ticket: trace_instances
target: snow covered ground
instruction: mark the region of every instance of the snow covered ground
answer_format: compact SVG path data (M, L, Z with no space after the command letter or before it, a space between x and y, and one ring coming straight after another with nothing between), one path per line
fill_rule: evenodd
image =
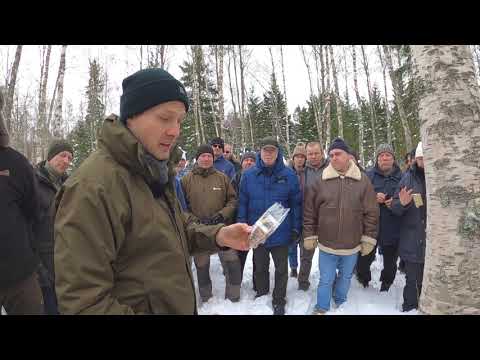
M252 251L250 251L246 261L242 286L240 302L236 303L224 299L225 280L220 262L217 255L211 256L210 273L213 285L213 298L203 305L199 299L199 314L204 315L272 315L271 295L274 283L274 267L272 258L270 264L270 294L259 298L255 299L255 293L252 288ZM381 255L377 254L376 260L372 265L372 279L369 288L365 288L353 277L347 302L337 309L332 308L326 315L404 315L401 310L403 288L405 283L405 276L398 271L395 281L388 293L380 292L380 283L379 279L383 261ZM316 302L316 290L319 278L318 263L318 248L313 260L310 278L311 286L307 292L298 290L298 283L296 278L289 277L287 288L287 296L286 315L311 315ZM418 311L412 310L407 315L416 315ZM193 264L194 278L196 282L195 266ZM197 289L197 300L199 298Z
M211 263L210 272L213 285L213 297L205 304L199 303L199 315L272 315L271 295L274 283L274 270L273 259L270 264L270 294L254 300L255 293L252 288L252 251L250 251L246 261L242 286L240 302L236 303L224 299L225 280L220 262L217 255L211 256ZM379 292L380 286L379 278L382 267L382 256L378 254L376 260L372 265L372 280L368 289L363 288L354 277L350 289L347 302L337 309L332 308L326 315L416 315L417 311L413 310L405 314L401 312L402 293L405 282L405 276L398 271L395 281L388 293ZM316 290L319 278L318 263L318 248L313 260L310 278L311 285L308 292L298 290L297 279L289 277L287 288L287 296L286 315L308 315L312 313L316 300ZM196 285L196 274L195 267L193 264L194 280ZM199 299L198 290L197 291L197 299Z

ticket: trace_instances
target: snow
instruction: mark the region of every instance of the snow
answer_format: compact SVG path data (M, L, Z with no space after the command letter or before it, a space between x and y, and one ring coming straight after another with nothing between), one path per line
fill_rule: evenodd
M192 266L199 305L198 311L200 315L272 315L271 295L274 284L274 270L273 259L270 263L270 294L259 298L255 299L255 293L252 288L252 251L250 251L246 261L241 292L241 300L235 304L228 300L224 300L225 282L221 265L217 255L211 255L210 273L212 281L213 296L206 304L201 304L196 281L196 272L194 264ZM379 291L381 285L379 279L382 268L382 256L377 253L376 259L371 265L372 279L368 288L363 288L353 276L347 301L338 308L334 307L333 300L331 310L325 315L416 315L418 311L414 310L402 314L401 310L403 288L405 284L405 276L397 271L396 279L387 293ZM287 296L286 315L308 315L312 313L316 300L316 290L319 278L318 263L318 249L312 261L312 271L310 275L310 289L306 292L297 289L298 285L296 278L288 277ZM2 315L6 314L2 308Z
M381 283L379 279L383 264L382 256L377 254L376 259L371 267L372 275L372 280L369 287L365 289L353 276L347 301L338 308L334 307L333 300L331 310L325 315L416 315L418 311L414 310L407 313L401 313L402 296L405 283L405 276L397 271L396 279L387 293L379 291ZM224 299L225 285L225 280L220 262L217 255L211 255L210 275L212 280L213 296L207 303L203 304L199 301L198 311L200 315L272 315L271 296L274 284L274 270L273 259L270 263L270 294L259 298L255 299L255 293L252 288L252 251L250 251L246 260L241 291L241 300L236 303ZM312 313L316 302L316 291L319 278L318 263L318 248L312 262L312 271L310 275L310 289L306 292L299 290L297 279L288 277L287 294L286 315L308 315ZM200 299L196 282L195 266L192 264L197 292L197 299Z

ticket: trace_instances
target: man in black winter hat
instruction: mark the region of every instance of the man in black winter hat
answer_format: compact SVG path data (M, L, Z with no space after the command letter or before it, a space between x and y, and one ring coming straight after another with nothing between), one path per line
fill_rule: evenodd
M54 269L54 237L53 233L54 219L54 210L52 206L54 198L57 192L68 177L66 172L73 158L74 151L72 145L67 141L63 139L53 139L48 147L47 158L36 165L36 176L39 184L40 218L37 240L39 244L38 250L41 261L41 265L39 269L39 278L44 300L45 310L46 314L53 315L58 314L54 280L55 276Z
M235 175L235 168L231 162L224 158L224 139L217 137L211 140L210 143L213 149L214 153L214 168L219 171L223 172L226 175L232 180Z
M123 94L120 101L120 117L112 114L104 122L96 151L90 155L64 184L56 198L57 211L55 219L55 282L60 313L70 314L197 314L195 290L191 266L191 255L208 252L217 252L225 247L241 250L248 250L248 237L252 228L245 224L224 225L205 225L196 223L192 217L182 212L175 194L175 158L179 159L175 149L181 126L189 107L187 95L182 84L163 69L144 69L122 80Z

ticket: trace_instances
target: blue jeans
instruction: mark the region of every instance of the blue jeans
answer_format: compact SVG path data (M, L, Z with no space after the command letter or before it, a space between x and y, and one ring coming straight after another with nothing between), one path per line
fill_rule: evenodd
M352 276L358 257L358 253L346 256L336 255L330 254L319 250L319 264L320 278L317 290L317 301L316 308L321 310L328 311L330 310L330 301L332 297L332 288L335 281L334 300L337 306L338 306L346 301L351 281ZM338 268L339 272L337 277L336 270Z
M295 245L290 245L288 251L288 256L290 268L295 269L298 267L298 254L297 250L298 248L298 244L293 244Z

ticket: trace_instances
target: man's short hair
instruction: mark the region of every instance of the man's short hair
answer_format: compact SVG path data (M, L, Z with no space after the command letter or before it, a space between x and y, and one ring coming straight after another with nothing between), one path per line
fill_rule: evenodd
M320 142L318 141L310 141L312 142L307 142L306 147L308 147L319 146L321 150L322 147Z

